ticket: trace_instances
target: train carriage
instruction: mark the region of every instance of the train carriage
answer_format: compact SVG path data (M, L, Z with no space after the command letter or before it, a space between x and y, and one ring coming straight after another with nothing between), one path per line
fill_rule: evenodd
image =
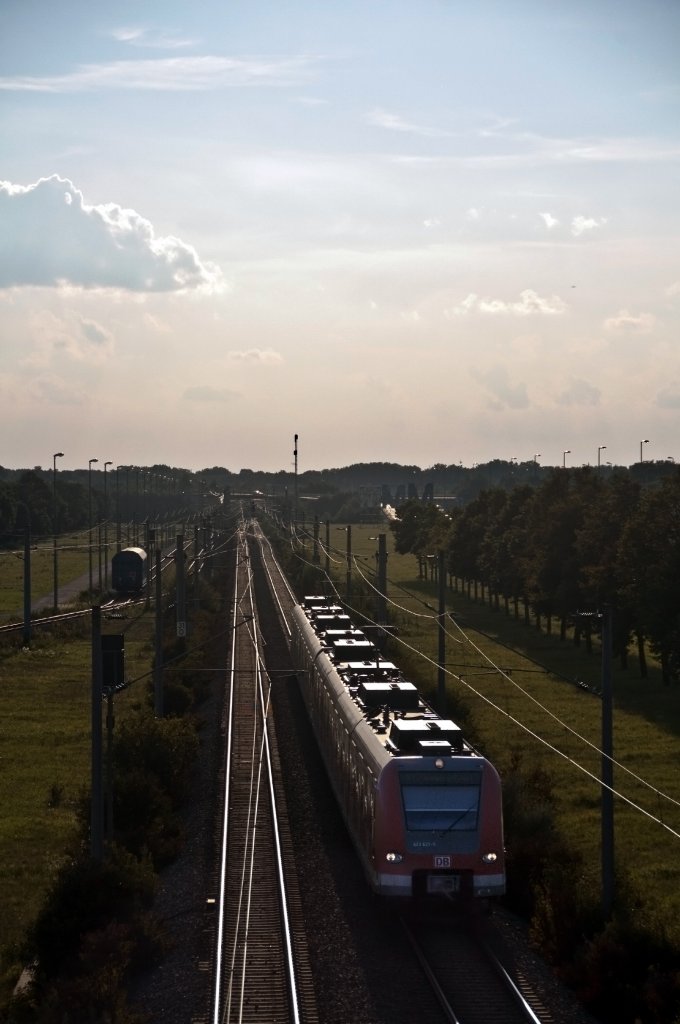
M294 647L302 692L329 777L367 878L374 891L384 895L406 897L445 893L484 898L505 892L501 783L494 766L466 743L456 723L439 717L419 696L416 688L348 623L340 608L324 608L322 598L309 598L294 609Z
M112 589L120 594L136 594L143 590L147 581L147 552L141 547L128 547L114 554L112 560Z

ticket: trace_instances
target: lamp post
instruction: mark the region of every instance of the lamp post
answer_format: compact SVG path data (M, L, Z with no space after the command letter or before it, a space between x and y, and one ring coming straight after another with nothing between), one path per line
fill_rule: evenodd
M58 452L53 455L53 591L53 607L55 614L58 607L58 565L57 544L58 522L58 511L56 485L56 459L64 456L64 452Z
M571 451L569 450L564 450L563 453L563 468L566 468L566 455L571 453Z
M97 458L88 459L88 548L89 570L89 593L92 594L93 586L92 546L92 464L98 462Z
M603 446L598 446L598 469L600 468L601 462L601 452L602 450L606 450L606 445L601 445Z
M649 443L649 439L644 439L640 441L640 463L642 464L644 460L643 457L643 445L647 444Z
M108 528L107 530L108 516L107 487L107 466L114 464L111 460L104 462L104 589L108 591Z
M116 509L116 551L121 551L121 524L120 501L120 474L121 466L116 466L116 473L115 483L116 493L115 503Z
M537 463L538 458L541 457L541 453L535 453L533 459L534 463Z

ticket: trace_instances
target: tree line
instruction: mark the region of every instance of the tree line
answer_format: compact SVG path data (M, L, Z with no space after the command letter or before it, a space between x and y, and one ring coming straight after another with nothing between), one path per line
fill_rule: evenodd
M664 684L680 681L680 471L665 476L654 485L645 487L626 470L604 475L595 468L555 469L537 487L487 488L463 508L445 512L433 502L407 501L397 509L398 519L392 524L397 552L415 554L420 560L444 550L450 580L518 618L522 615L550 631L558 626L562 639L573 626L575 643L588 642L601 626L597 614L606 606L612 608L614 653L626 668L630 646L637 646L641 676L646 676L646 649L660 661Z
M120 478L110 472L105 485L102 471L93 472L91 481L87 470L60 471L56 484L51 470L38 470L9 471L0 469L0 546L13 546L28 525L33 536L50 536L54 531L65 532L87 529L89 524L117 520L142 522L160 515L181 517L181 512L201 506L201 497L191 475L184 471L187 479L170 487L169 478L149 470L141 470L141 477L134 471L130 474L121 471Z

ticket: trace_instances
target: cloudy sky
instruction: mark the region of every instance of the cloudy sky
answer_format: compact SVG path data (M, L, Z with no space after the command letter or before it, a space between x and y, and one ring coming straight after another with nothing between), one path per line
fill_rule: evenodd
M0 47L0 465L50 466L54 450L64 451L64 469L100 462L288 470L298 432L301 470L382 459L419 465L540 457L543 465L578 465L602 459L626 466L640 458L680 458L680 4L675 0L289 0L198 0L191 5L170 0L2 0Z

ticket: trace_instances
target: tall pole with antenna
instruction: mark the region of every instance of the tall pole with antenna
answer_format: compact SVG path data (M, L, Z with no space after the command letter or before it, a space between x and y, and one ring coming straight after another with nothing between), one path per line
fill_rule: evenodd
M297 432L294 436L294 514L294 523L297 524L298 514L298 435Z

